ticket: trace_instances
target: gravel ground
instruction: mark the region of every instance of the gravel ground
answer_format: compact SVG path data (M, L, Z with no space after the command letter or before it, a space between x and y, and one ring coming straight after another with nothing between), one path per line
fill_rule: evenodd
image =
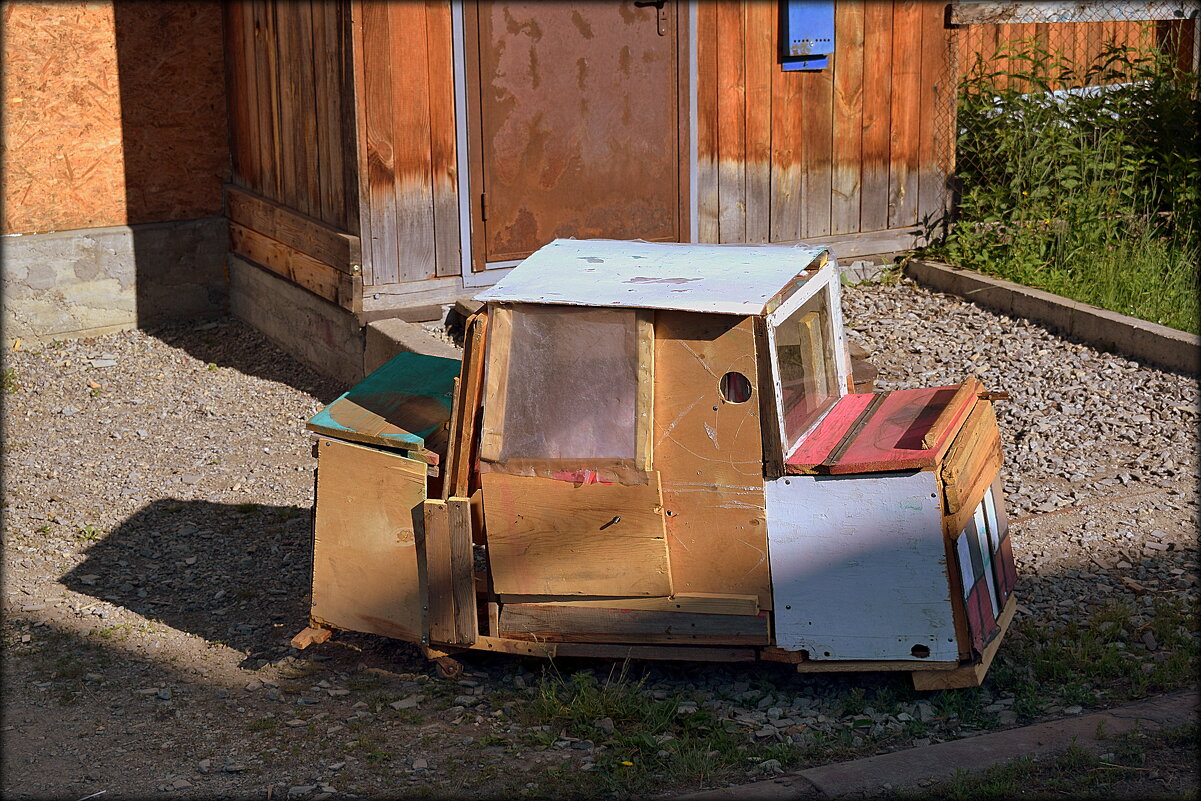
M305 624L313 460L303 422L342 389L292 361L239 321L228 319L206 325L117 334L6 354L3 460L5 488L3 793L7 797L147 796L317 798L383 794L499 796L561 794L565 775L573 792L587 794L607 748L603 724L594 740L543 729L522 715L543 667L540 662L473 654L460 682L441 681L410 645L350 633L297 654L286 643ZM906 285L849 288L845 294L848 335L871 352L884 389L956 383L971 373L1013 397L996 405L1006 454L1005 483L1022 586L1019 618L1047 625L1077 620L1108 599L1132 603L1130 670L1161 660L1164 650L1144 636L1157 598L1197 600L1196 382L1059 338L1039 327ZM639 667L643 692L656 699L688 698L679 711L706 710L745 734L748 776L779 770L764 744L809 747L826 735L869 754L1015 723L1014 696L988 684L975 698L987 714L970 722L953 711L955 694L904 695L902 678L885 676L799 676L780 665L669 665ZM896 704L864 704L862 689L896 694ZM1075 714L1081 705L1053 699L1043 714ZM608 667L585 662L558 666L564 674Z

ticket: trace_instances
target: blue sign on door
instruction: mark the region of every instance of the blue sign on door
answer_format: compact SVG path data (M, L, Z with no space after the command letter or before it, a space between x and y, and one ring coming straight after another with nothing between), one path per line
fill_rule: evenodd
M786 71L805 70L820 70L829 67L829 57L834 51L834 0L781 0L780 7L782 22L781 51L780 58L782 69Z

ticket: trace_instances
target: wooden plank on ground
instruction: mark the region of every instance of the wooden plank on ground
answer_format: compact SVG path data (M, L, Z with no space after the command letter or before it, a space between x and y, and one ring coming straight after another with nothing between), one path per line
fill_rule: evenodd
M450 544L452 593L454 601L454 644L471 645L478 637L478 614L475 590L471 503L467 497L451 497L446 503L447 508Z
M680 593L673 596L659 597L604 597L570 598L524 595L499 595L499 601L504 604L528 604L551 603L561 606L604 609L609 608L666 612L681 612L695 614L745 615L754 616L760 612L757 597L752 595L736 595L730 596L705 593Z
M745 161L745 242L769 242L770 237L772 98L771 94L772 71L777 69L773 41L776 24L777 5L760 0L743 3L745 34L745 78L746 82L745 125L746 148Z
M598 484L575 484L554 479L489 472L482 475L483 493L489 557L494 591L499 594L538 595L664 596L672 593L658 474L644 485Z
M718 141L717 58L718 40L716 0L699 0L696 7L697 29L696 33L697 63L696 91L697 95L697 183L698 215L697 228L699 242L716 243L720 241L719 221L720 215L718 168L719 157Z
M758 596L761 609L772 608L764 502L763 455L760 420L758 360L753 318L657 311L656 315L654 467L661 473L673 585L676 592ZM751 398L742 404L724 401L718 384L726 372L741 372L753 387Z
M862 142L862 160L860 222L860 231L877 231L889 228L888 214L890 129L892 94L891 72L892 66L893 6L892 2L866 2L864 12Z
M744 34L741 4L725 2L717 4L717 85L719 242L745 242L746 229L745 224L746 199L745 190L745 107Z
M425 636L425 589L419 563L416 520L420 519L422 501L425 496L425 465L388 452L318 437L318 465L314 533L312 617L333 627L388 636L415 642Z
M434 219L431 166L430 84L425 4L417 3L388 3L392 93L392 131L395 163L396 227L398 266L398 280L411 281L434 277L435 271Z
M921 14L926 4L917 0L894 0L892 52L892 79L889 173L889 208L888 227L894 228L917 224L920 117L923 111L921 88Z
M447 502L437 499L429 499L424 503L424 550L427 582L429 637L431 642L455 643L455 619L452 560L449 517Z
M320 296L352 312L361 311L361 278L337 270L285 244L239 224L230 222L231 251L252 261Z
M833 139L831 193L831 234L853 233L860 230L860 202L862 159L864 78L864 0L844 0L835 4L835 54L833 58Z
M637 644L676 643L738 645L765 645L770 641L767 612L760 612L757 616L700 614L543 603L539 604L502 604L500 611L501 637L551 642L585 642L602 643L619 642Z
M230 185L225 185L227 212L230 221L255 230L342 272L353 274L360 273L362 259L359 238L337 230L329 225L283 206L271 200Z
M456 134L454 104L454 66L452 49L451 6L444 0L426 0L426 19L428 50L431 167L433 207L434 251L436 275L441 276L461 274Z

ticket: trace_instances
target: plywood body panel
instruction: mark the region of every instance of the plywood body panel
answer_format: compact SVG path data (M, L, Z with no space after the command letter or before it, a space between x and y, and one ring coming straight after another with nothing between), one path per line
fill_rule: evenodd
M658 477L652 473L646 485L578 484L553 479L491 472L482 475L483 503L493 590L499 594L538 595L668 596L672 591L664 529L664 515Z
M318 438L319 467L317 479L312 598L312 618L330 626L418 642L425 634L425 582L417 533L426 491L425 464L398 455L332 439Z
M955 661L958 655L937 480L932 471L842 477L789 476L767 483L768 534L770 542L777 647L793 651L805 650L813 660L911 660L926 647L929 661Z
M769 641L769 627L767 613L761 612L757 615L692 614L687 612L629 609L618 606L602 607L563 605L552 603L532 604L502 604L500 612L500 630L503 637L552 642L607 642L640 644L663 643L731 645L766 645Z
M655 316L654 463L661 476L673 586L676 591L757 596L761 609L772 608L764 501L757 348L752 318L660 311ZM719 381L728 371L744 374L753 389L750 399L742 403L727 402L720 396Z

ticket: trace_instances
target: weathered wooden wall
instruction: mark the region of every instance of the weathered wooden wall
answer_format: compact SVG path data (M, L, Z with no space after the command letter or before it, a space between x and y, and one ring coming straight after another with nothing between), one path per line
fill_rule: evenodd
M460 273L451 12L449 0L405 3L367 2L355 3L356 71L360 81L360 144L366 157L361 192L366 284L383 289L388 285Z
M359 165L355 114L350 3L337 0L243 0L224 4L227 77L233 180L226 197L230 223L232 251L352 311L361 308L358 175Z
M6 3L3 10L3 115L4 233L26 233L191 219L221 214L221 188L228 162L222 57L221 12L217 4L200 2L146 3Z
M917 227L924 218L938 216L946 197L945 178L950 162L950 98L954 83L941 4L909 0L840 0L836 4L836 51L826 71L783 72L778 62L778 4L767 0L701 1L698 10L698 176L700 240L710 242L786 242L835 235Z

